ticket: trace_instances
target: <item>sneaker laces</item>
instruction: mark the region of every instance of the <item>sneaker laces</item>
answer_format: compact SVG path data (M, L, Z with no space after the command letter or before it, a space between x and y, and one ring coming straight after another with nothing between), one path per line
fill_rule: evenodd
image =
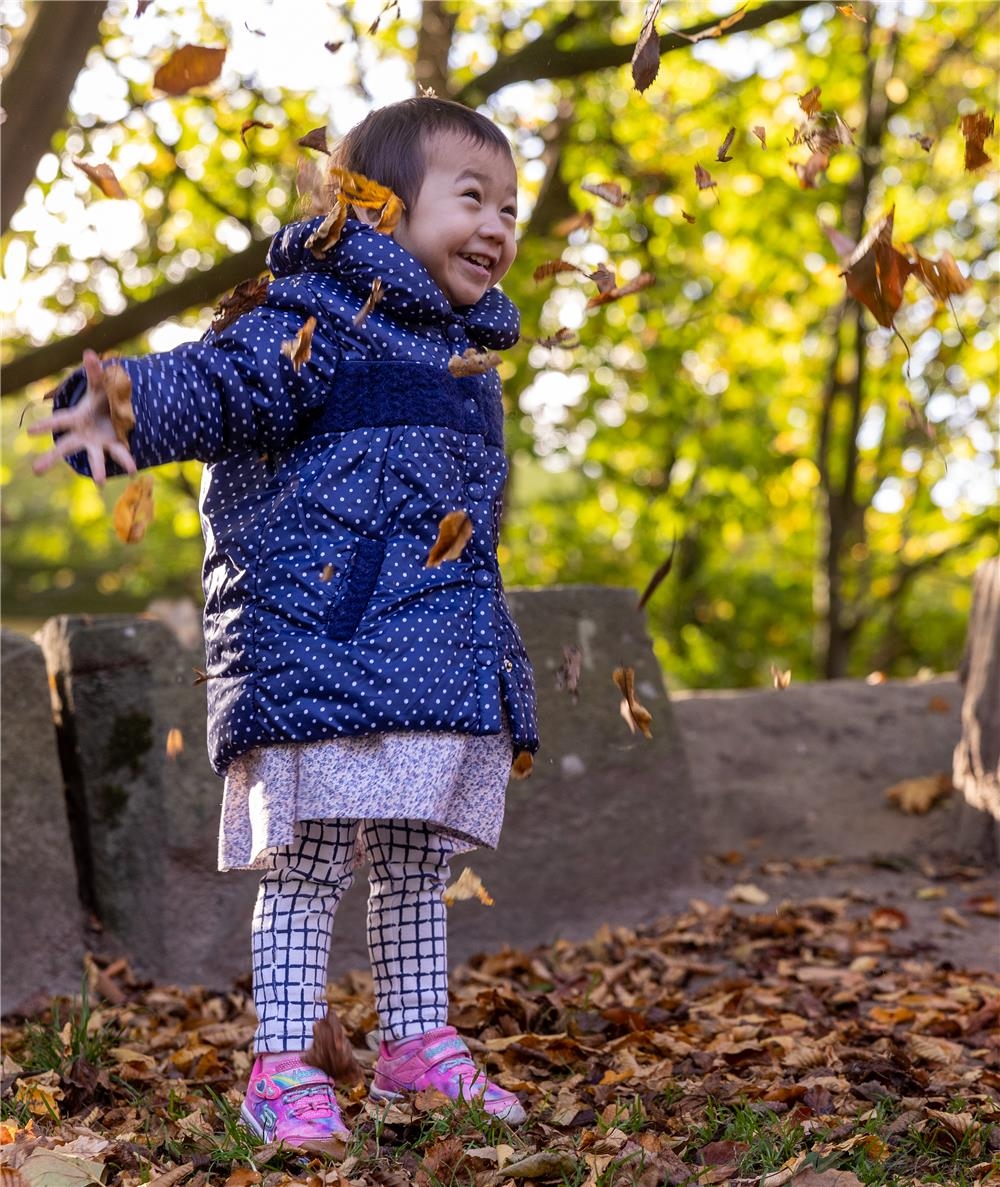
M340 1115L332 1085L326 1084L314 1084L292 1089L285 1089L281 1095L291 1114L298 1119L309 1121L325 1120Z

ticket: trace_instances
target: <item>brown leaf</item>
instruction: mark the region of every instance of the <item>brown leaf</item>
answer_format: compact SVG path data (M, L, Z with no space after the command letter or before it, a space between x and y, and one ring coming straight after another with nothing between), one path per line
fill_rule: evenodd
M762 147L766 147L766 129L760 125L752 127L752 132L758 139Z
M911 133L909 137L916 141L925 152L929 152L934 143L934 138L930 135L918 133Z
M879 324L887 328L892 326L893 319L902 301L904 285L915 266L892 243L894 208L891 208L872 228L847 258L843 274L849 292L872 312Z
M391 194L382 208L374 227L375 230L384 234L391 235L395 230L404 210L404 203L395 194Z
M590 229L594 223L594 214L589 211L576 213L558 222L552 229L553 234L561 237L566 236L579 229Z
M583 652L577 645L568 645L563 648L562 662L555 674L555 685L557 689L568 691L575 704L579 700L579 683L582 670Z
M335 42L331 41L332 42L324 42L324 48L332 54L336 53L345 45L344 41L339 41Z
M458 559L473 534L472 520L464 510L457 510L448 513L439 521L437 538L429 552L425 564L426 568L435 568L445 561Z
M685 221L692 224L697 222L697 218L686 211L682 209L681 214Z
M184 740L182 731L179 728L173 727L168 731L166 742L166 754L168 758L174 759L184 752Z
M960 295L970 288L972 282L961 273L954 259L949 252L944 251L939 259L935 261L922 257L919 253L915 253L914 274L940 303L946 303L951 295Z
M347 205L380 211L375 227L379 231L390 235L394 231L405 205L391 189L360 174L336 167L331 169L329 175L337 193Z
M836 6L838 11L844 15L857 20L863 23L867 23L867 18L856 10L853 3L841 4Z
M699 190L716 187L717 183L712 178L710 174L699 164L695 164L694 168L695 178Z
M135 419L132 403L132 383L127 371L117 363L112 363L104 369L104 379L105 391L109 405L109 414L117 439L127 446L129 435L135 426Z
M616 286L616 277L614 272L602 263L598 267L595 271L587 274L589 279L595 282L599 293L607 293L612 291Z
M111 167L105 163L92 165L73 157L73 162L100 190L105 197L116 199L126 199L126 195Z
M243 314L260 305L266 298L270 282L269 275L242 281L226 296L221 300L216 308L210 330L215 333L220 332Z
M723 142L717 151L716 158L719 162L725 163L733 159L728 155L735 133L735 126L730 128Z
M251 129L257 127L268 129L272 129L275 125L270 122L266 122L254 119L250 119L243 122L240 131L240 136L245 147L248 147L246 137L246 133Z
M933 775L902 780L885 790L885 798L905 814L926 814L941 799L950 795L953 789L951 776L943 772Z
M144 536L147 528L153 517L153 478L149 475L140 475L129 483L115 504L113 512L114 529L118 539L127 544L139 543Z
M806 115L811 116L819 112L821 108L820 100L821 90L819 86L815 86L803 94L798 96L799 105Z
M975 113L961 116L960 128L965 141L965 152L964 167L967 172L974 171L989 163L991 158L984 150L984 141L994 132L994 119L986 114L985 110L979 109Z
M348 207L345 202L335 199L334 206L317 229L309 235L305 243L306 247L316 259L324 259L326 255L336 244L341 236L347 217Z
M303 324L293 340L286 340L281 342L281 354L289 358L294 371L298 374L304 364L308 362L311 356L311 345L316 323L316 317L309 317Z
M577 1160L570 1151L541 1150L507 1163L503 1168L502 1177L512 1179L561 1179L570 1181L574 1180L578 1165Z
M220 76L227 50L223 47L212 47L184 45L173 53L154 75L153 87L175 97L185 94L193 88L208 85Z
M469 867L465 867L456 880L445 888L441 897L446 906L451 906L457 901L477 899L486 906L494 906L494 900L483 884L479 876Z
M546 348L560 347L569 349L580 344L575 331L562 326L555 334L539 338L531 338L525 335L525 340Z
M381 300L383 295L383 284L381 278L376 277L372 282L371 290L364 304L353 319L353 324L356 326L362 326L368 316Z
M643 25L632 56L631 69L635 89L642 93L649 87L656 77L660 64L660 48L655 23L661 7L662 0L649 0L644 14Z
M135 16L137 19L143 15L153 2L153 0L137 0L137 4Z
M496 351L479 351L474 348L470 347L461 355L452 356L449 360L448 369L451 375L458 378L483 374L499 365L500 357Z
M304 1062L322 1070L337 1083L347 1087L363 1082L364 1074L337 1013L328 1007L326 1015L316 1020L313 1025L313 1042L303 1055Z
M527 778L531 775L533 768L533 758L530 752L523 750L517 753L513 760L511 768L511 776L516 780L522 780Z
M649 599L662 582L669 574L673 564L676 548L676 534L674 534L668 554L654 572L649 580L638 601L637 610L641 610L645 606Z
M772 663L770 670L774 687L779 690L787 689L790 685L792 675L791 670L782 670Z
M604 305L645 289L655 282L655 276L650 273L643 272L631 280L620 286L616 285L591 297L587 303L587 308L593 308Z
M624 207L628 201L628 196L619 183L613 181L590 184L581 184L582 189L601 198L617 208Z
M583 275L587 275L584 269L563 260L552 260L539 265L533 272L533 279L537 282L556 274L573 271Z
M617 667L613 673L613 680L623 696L620 708L621 715L633 734L639 731L647 738L652 738L651 728L652 716L636 699L634 687L634 669L630 667Z
M313 129L298 139L296 143L300 146L318 151L328 155L330 151L327 144L327 130L325 125Z
M802 189L817 189L816 178L829 167L829 157L825 152L814 151L804 165L795 162L794 167Z

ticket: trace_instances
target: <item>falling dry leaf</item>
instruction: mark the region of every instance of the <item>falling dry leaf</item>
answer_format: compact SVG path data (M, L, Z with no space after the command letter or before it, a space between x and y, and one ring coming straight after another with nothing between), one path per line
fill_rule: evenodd
M735 134L735 126L730 128L716 154L716 160L723 163L730 161L733 158L728 154Z
M886 789L885 798L906 814L925 814L941 799L950 795L953 790L951 776L942 772L934 775L903 780Z
M916 141L925 152L929 152L934 143L934 138L927 134L915 133L911 133L910 137Z
M316 259L324 259L326 255L336 244L340 238L347 219L348 207L346 203L337 199L333 207L316 230L311 233L306 240L305 246Z
M172 54L154 75L153 87L175 97L185 94L194 88L208 85L220 76L227 49L192 45L184 45Z
M272 129L275 124L254 119L250 119L243 122L240 131L240 136L245 147L248 147L246 137L246 133L253 128L260 127L258 128Z
M867 18L856 10L853 3L841 4L836 6L838 11L844 15L857 20L863 23L867 23Z
M454 355L449 359L448 368L450 374L457 378L481 375L498 366L500 362L500 355L494 351L480 351L470 347L461 355Z
M682 216L686 222L691 223L696 223L696 216L692 215L685 210L681 211Z
M589 184L585 183L581 185L582 189L601 198L616 207L624 207L628 201L628 196L624 191L621 185L616 182L611 181Z
M905 282L916 266L892 244L894 208L890 209L844 259L842 248L851 244L846 237L827 228L827 233L846 265L843 275L849 292L872 312L879 324L887 328L892 326L894 317L902 301Z
M303 1056L305 1062L324 1071L337 1083L345 1087L349 1087L364 1081L364 1074L336 1011L328 1009L326 1014L313 1023L313 1041Z
M650 578L637 603L637 610L643 609L649 599L662 582L669 574L672 568L676 549L677 538L674 533L669 552L663 562L659 565Z
M643 290L655 282L655 277L652 273L643 272L621 286L615 284L588 299L586 308L595 308L609 303Z
M149 475L140 475L129 483L115 504L113 511L113 522L116 535L123 543L132 544L141 541L153 516L154 505L153 498L153 478Z
M616 288L616 277L614 272L602 263L594 271L587 274L590 279L596 283L599 294L605 294L610 292Z
M214 333L219 333L244 313L260 305L266 298L270 282L270 276L253 278L240 282L233 291L221 300L216 308L210 330Z
M527 778L531 775L533 768L533 758L530 752L523 750L517 753L512 762L511 771L511 776L517 780L522 780Z
M348 205L379 211L374 229L389 235L395 230L405 205L391 189L360 174L334 166L329 172L329 177L342 201Z
M807 116L811 116L819 112L821 107L820 101L821 89L819 86L815 86L803 94L798 96L799 106L804 111Z
M776 689L781 690L787 689L790 685L792 675L791 670L782 670L772 663L770 669L773 685Z
M560 347L569 349L580 344L576 331L562 326L555 334L539 338L531 338L525 335L525 340L546 348Z
M652 716L637 700L634 687L634 669L630 667L617 667L613 673L613 680L623 697L620 707L621 714L632 733L641 732L647 739L652 737L651 727Z
M325 125L313 129L298 139L296 143L300 146L318 151L325 154L329 154L329 149L327 143L327 130Z
M311 356L311 346L313 335L316 325L316 318L311 316L303 324L297 333L294 339L281 341L281 354L289 358L294 371L297 375L304 364L308 362Z
M968 172L974 171L989 163L991 158L984 150L985 139L993 134L995 120L987 114L985 110L981 109L972 114L963 115L960 120L960 128L965 141L964 169Z
M634 50L631 62L631 68L634 85L637 91L644 92L654 80L659 70L660 60L660 46L655 24L661 5L661 0L648 0L644 15L642 28Z
M943 251L941 256L937 261L926 258L915 252L914 274L917 278L940 303L947 303L951 295L961 295L970 288L972 282L961 273L956 262L949 252Z
M829 167L829 156L824 152L814 150L805 164L794 163L794 168L799 180L801 189L817 189L817 179Z
M703 168L700 164L695 164L694 168L695 178L699 190L716 187L717 183L713 179L708 171Z
M458 901L477 899L486 906L494 906L494 901L484 886L480 878L468 865L461 872L456 880L444 889L442 893L442 899L446 906L451 906Z
M552 229L553 234L560 237L567 236L577 230L587 230L594 226L594 214L589 211L583 211L567 217L554 225Z
M574 272L587 275L584 269L563 260L550 260L536 267L533 273L533 279L537 282L559 273Z
M763 126L757 125L752 128L752 134L757 137L762 147L766 147L766 130Z
M172 727L168 732L166 743L166 754L168 758L174 759L184 752L184 740L182 731L176 727Z
M117 363L112 363L104 369L103 376L106 396L109 404L109 414L116 437L119 441L127 446L129 435L135 426L135 418L132 403L132 383L127 371Z
M113 199L126 199L126 195L111 167L105 163L91 165L77 158L73 158L73 163L88 176L91 181L96 184L104 196Z
M582 669L583 653L577 645L568 645L563 648L562 661L555 674L555 685L557 689L568 691L575 704L579 700L579 683Z
M464 510L457 510L448 513L439 521L437 538L429 552L425 564L426 568L435 568L445 561L458 559L473 534L472 520Z
M358 326L363 325L369 315L381 300L383 295L383 283L381 278L376 277L372 282L371 290L364 304L353 319L353 325Z

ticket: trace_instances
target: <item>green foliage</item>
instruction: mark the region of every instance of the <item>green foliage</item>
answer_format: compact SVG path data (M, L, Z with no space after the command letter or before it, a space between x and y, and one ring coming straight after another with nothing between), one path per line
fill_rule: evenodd
M503 362L512 466L502 559L509 584L604 583L642 588L677 539L674 570L648 603L648 623L669 682L683 687L765 684L774 665L803 680L824 674L830 617L846 639L845 675L955 668L960 658L974 569L996 549L993 396L998 312L995 278L996 171L964 172L959 116L992 103L991 36L982 6L942 3L921 7L855 5L865 22L818 4L756 30L733 30L665 54L656 82L642 95L633 88L628 65L500 89L487 106L511 135L523 165L526 235L505 288L521 308L526 340ZM311 126L344 118L290 89L268 90L231 77L212 94L148 103L149 64L137 61L121 13L105 23L102 53L122 88L120 117L104 123L82 110L59 136L4 247L9 271L26 276L24 298L42 312L15 318L4 349L15 354L151 294L303 211L295 174L307 155L294 141ZM70 477L39 485L27 472L32 453L6 409L4 614L32 622L59 611L137 609L156 596L198 596L197 466L166 467L156 475L154 525L139 547L116 542L108 515L121 484L103 494ZM557 26L559 52L634 42L643 14L636 4L446 3L456 23L449 61L455 88L475 85L490 62L528 52ZM856 313L824 225L856 238L892 206L896 241L935 259L950 251L974 281L970 291L942 308L911 277L894 335L861 314L862 381L858 405L829 396L832 376L843 390L857 364ZM809 154L794 138L805 117L797 98L813 87L855 134L812 188L801 188L795 169ZM361 65L414 72L414 19L405 13L370 38L352 30L358 51L344 70L343 98L365 103ZM137 224L125 247L103 247L96 229L112 217L66 161L71 156L115 159ZM656 285L613 304L586 310L593 284L574 272L535 283L533 269L560 256L588 270L606 262L623 279L650 270ZM171 328L122 348L157 348L205 328L208 312L197 309ZM180 11L204 40L217 43L232 33L191 0ZM869 91L887 109L878 141L863 151ZM677 1L663 20L678 30L704 18L704 5ZM619 210L581 187L617 179L631 196ZM558 235L557 220L575 209L593 212L594 228ZM550 348L532 342L565 326L577 331L579 346ZM82 241L68 229L84 204L96 230ZM248 118L276 125L251 131L245 148L238 131ZM695 164L710 171L716 186L698 190ZM729 128L736 128L727 162L715 159ZM839 513L844 536L830 542Z
M65 1079L75 1062L79 1059L96 1068L109 1064L108 1053L118 1040L119 1030L91 1009L88 986L84 979L78 1003L55 1000L46 1016L26 1023L22 1050L18 1052L18 1058L29 1074L53 1070Z

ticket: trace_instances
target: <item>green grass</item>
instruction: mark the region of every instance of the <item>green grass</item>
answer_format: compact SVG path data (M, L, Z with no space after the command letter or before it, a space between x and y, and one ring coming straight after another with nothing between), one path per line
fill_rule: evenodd
M120 1040L120 1029L107 1023L96 1024L94 1014L90 1007L88 987L84 979L79 1002L54 1001L48 1019L29 1021L25 1027L23 1041L17 1057L27 1075L51 1070L63 1077L79 1058L96 1068L108 1065L108 1053Z

